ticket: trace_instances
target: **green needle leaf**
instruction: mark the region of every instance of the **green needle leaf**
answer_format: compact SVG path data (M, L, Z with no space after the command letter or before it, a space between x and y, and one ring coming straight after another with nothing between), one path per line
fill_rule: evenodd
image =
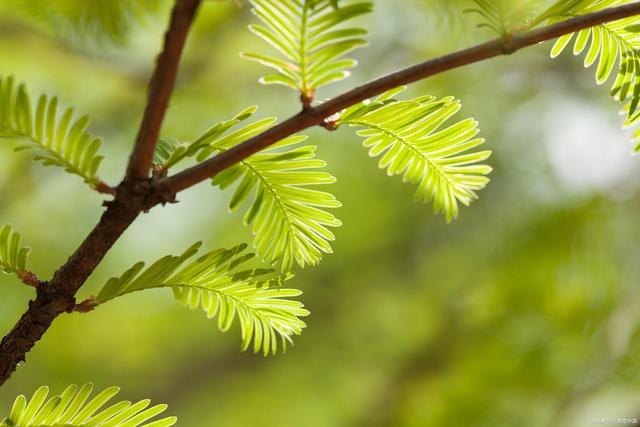
M304 103L309 104L314 97L316 90L331 83L345 79L350 75L348 69L357 66L357 61L349 59L345 60L343 56L356 49L367 44L364 38L367 34L367 30L356 28L345 28L344 24L354 18L371 12L373 5L367 1L343 2L338 6L337 0L250 0L253 7L252 12L262 21L262 25L252 25L248 28L272 47L279 56L266 55L258 53L243 53L244 57L273 69L279 74L262 77L259 81L264 84L278 84L290 87L300 92Z
M414 198L427 202L432 201L436 213L443 212L449 222L459 214L458 202L468 206L477 197L476 192L484 188L489 181L488 174L492 171L491 167L481 163L490 157L491 151L471 151L484 143L484 139L476 138L479 132L476 120L468 119L443 128L444 124L460 110L460 102L451 97L438 100L432 97L423 97L405 101L398 101L391 99L399 90L394 90L371 101L356 105L344 111L338 124L346 123L352 126L364 128L357 133L364 138L364 146L369 149L369 156L379 158L378 166L390 175L402 175L404 181L419 185Z
M26 265L31 250L30 248L21 246L21 235L13 230L10 225L4 225L0 231L0 271L9 274L14 274L20 276L25 273L27 268Z
M578 55L586 51L584 62L586 68L596 64L596 84L603 84L615 74L615 79L611 89L610 94L613 98L625 104L623 111L626 115L625 127L637 126L639 120L638 107L640 103L640 35L637 30L640 26L640 18L635 16L599 25L566 35L557 40L551 51L552 58L559 56L574 40L573 49L574 55ZM540 16L550 24L627 3L629 2L625 0L576 0L570 1L561 0ZM633 139L637 152L640 146L640 133L634 132Z
M68 109L58 118L58 101L56 97L49 99L46 95L42 95L38 101L34 112L31 106L31 100L25 85L21 83L16 89L13 77L4 78L0 77L0 138L17 140L21 145L15 150L34 149L37 153L35 160L46 166L57 166L72 174L80 176L89 184L95 187L99 185L101 181L96 174L103 157L96 154L101 144L101 139L92 137L86 130L90 120L86 115L74 121L74 113L72 109Z
M327 210L341 207L340 203L332 194L318 190L317 186L335 183L335 178L322 170L327 164L315 157L316 147L312 145L299 145L306 140L306 136L292 136L281 141L264 151L251 156L215 176L211 182L222 190L235 186L229 205L230 211L237 211L247 202L248 206L243 222L250 227L254 235L256 252L270 264L280 266L281 270L290 271L295 262L301 267L318 264L325 253L333 252L330 243L335 238L330 228L341 226L341 222ZM241 126L241 122L247 119L256 111L256 107L250 107L229 120L216 124L193 143L165 142L159 148L163 153L155 153L159 163L166 167L189 155L195 155L198 161L203 161L213 154L221 153L268 129L275 124L276 118L267 118Z
M86 404L93 389L93 385L89 383L78 389L77 385L71 385L60 395L51 397L47 400L49 389L43 386L36 391L28 403L26 398L21 395L16 398L9 417L3 419L0 423L0 427L152 427L169 427L178 420L174 417L165 418L146 423L151 419L159 415L167 409L167 405L157 405L149 409L145 410L150 401L144 400L133 405L129 402L120 402L98 413L102 407L119 392L119 387L109 387L100 393Z
M201 245L197 243L189 248L180 256L165 256L143 271L144 263L137 263L120 277L109 279L96 298L96 304L102 304L115 298L139 291L160 288L170 288L181 304L192 309L201 307L210 318L217 316L219 330L228 331L236 317L240 324L242 336L242 349L246 350L252 342L255 353L261 351L266 355L277 352L279 345L275 335L280 337L283 352L293 336L300 334L306 325L300 318L309 314L301 302L289 299L301 295L299 290L281 288L282 284L293 276L289 273L279 274L272 269L257 267L249 268L244 266L255 257L252 253L244 254L247 245L241 245L228 250L220 249L209 252L193 260Z

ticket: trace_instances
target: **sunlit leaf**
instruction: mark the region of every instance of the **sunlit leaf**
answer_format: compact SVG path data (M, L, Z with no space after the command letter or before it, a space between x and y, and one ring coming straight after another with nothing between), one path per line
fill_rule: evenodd
M449 221L458 216L460 203L467 206L477 197L476 192L484 188L489 181L488 175L492 168L482 163L490 157L491 151L471 151L485 143L483 138L476 138L479 131L475 120L469 119L443 127L461 108L459 101L451 97L440 99L428 96L406 101L397 101L392 98L401 90L393 90L370 102L358 104L344 111L339 122L362 128L357 134L365 138L364 143L371 157L380 157L378 165L390 175L402 175L404 181L419 185L414 198L427 202L432 201L436 213L443 212Z
M269 263L279 265L283 271L289 271L295 262L302 267L306 265L315 265L322 259L323 253L332 253L330 242L334 240L334 235L329 228L341 226L341 222L326 210L341 207L340 203L332 194L318 190L317 186L335 183L335 178L322 170L327 164L315 157L316 146L299 144L306 140L306 136L293 136L284 139L265 151L252 155L214 177L213 184L223 189L235 186L229 205L230 210L234 211L249 203L243 222L250 226L254 235L256 252ZM275 122L276 118L266 118L242 126L238 125L256 111L254 106L236 115L233 119L217 124L195 141L184 145L184 154L176 154L178 149L169 154L170 159L197 153L196 158L201 161L216 153L221 153L270 128ZM164 164L172 163L168 159Z
M604 84L613 76L615 77L610 93L613 98L626 104L623 108L626 118L625 126L633 126L638 124L640 120L640 112L638 108L640 104L640 34L638 30L640 23L640 19L636 16L602 24L560 37L554 45L551 51L552 58L557 57L573 43L573 55L585 54L584 67L596 66L596 84ZM562 0L556 3L540 16L550 23L555 23L581 15L596 12L603 9L629 3L623 0L580 0L566 1ZM640 151L640 132L635 132L633 136L636 150Z
M37 153L35 160L42 162L46 166L58 166L70 173L80 176L90 185L97 187L101 182L96 173L104 156L96 155L102 140L92 137L86 130L90 120L87 115L74 120L74 109L68 108L59 114L58 97L49 98L45 95L40 96L34 110L32 100L24 84L16 85L12 77L0 78L0 138L16 140L22 144L16 149L34 149Z
M343 79L350 75L348 69L353 67L358 63L351 59L343 59L344 55L366 44L364 37L368 32L362 29L345 27L343 24L358 16L368 13L372 10L372 3L343 1L338 5L338 1L324 0L251 0L253 13L261 20L263 25L250 25L250 30L269 44L277 55L256 53L248 53L242 54L247 58L274 69L278 74L264 76L260 81L265 84L278 84L290 87L300 92L305 103L311 102L318 88Z
M21 276L26 270L26 265L31 249L27 247L22 247L21 242L21 235L13 230L11 226L5 224L0 231L0 271L9 274L14 274Z
M165 256L145 269L142 262L136 264L119 277L110 279L104 286L94 301L98 305L130 293L157 288L171 288L177 300L185 306L194 309L201 307L210 319L217 316L219 330L228 331L236 317L241 327L243 351L249 348L253 340L253 352L276 353L279 347L284 351L292 336L300 334L306 325L300 318L309 314L301 302L289 299L303 294L299 290L282 288L282 284L293 276L289 273L279 274L268 268L249 268L244 266L255 256L250 253L244 254L246 244L228 250L222 249L215 250L193 259L201 246L198 242L179 256Z
M133 404L128 401L124 401L106 406L109 401L120 391L119 387L111 387L107 388L89 400L93 387L90 382L79 388L75 385L70 385L59 395L48 398L49 388L45 386L38 388L29 401L22 395L17 397L13 405L9 416L0 422L0 427L130 427L170 427L177 421L177 417L170 417L152 420L167 409L167 405L161 404L149 407L151 400L143 400Z

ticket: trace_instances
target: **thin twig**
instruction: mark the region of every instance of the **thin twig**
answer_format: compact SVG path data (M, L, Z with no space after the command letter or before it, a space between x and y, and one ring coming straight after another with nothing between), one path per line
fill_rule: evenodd
M201 0L177 0L172 11L170 24L165 36L163 49L157 59L155 68L149 84L148 98L144 114L137 137L135 146L131 154L126 174L126 180L140 179L148 177L153 155L170 98L173 91L180 61L187 35Z
M105 182L104 181L100 181L96 184L95 184L94 188L98 193L112 195L112 196L116 196L116 189Z
M504 37L460 51L430 60L393 73L351 90L317 107L309 107L300 113L256 136L197 165L168 178L159 180L157 184L166 192L177 193L215 175L223 170L285 138L310 127L322 124L325 119L359 102L399 86L409 84L443 72L499 56L511 54L523 48L592 26L640 14L640 2L608 9L574 18L540 29L514 35L506 41Z
M167 201L164 196L155 192L144 178L147 176L157 138L173 88L184 42L200 0L176 0L165 39L165 47L159 57L150 85L148 101L138 137L129 164L125 180L115 189L105 185L97 185L97 191L115 195L113 200L105 203L106 209L99 222L65 264L58 269L47 286L37 286L37 297L30 302L27 310L8 334L0 341L0 385L6 381L48 329L55 318L63 313L75 310L77 306L74 296L113 245L140 213L153 206ZM87 304L80 303L80 310L85 309Z
M88 313L92 311L96 308L98 304L95 297L93 295L88 298L76 304L71 308L70 312L84 313Z
M11 331L0 341L0 385L6 381L26 355L47 330L55 318L64 312L73 311L77 305L74 296L108 251L139 214L154 206L172 200L174 194L206 179L245 158L299 131L318 124L347 107L392 88L409 83L449 70L497 56L512 53L524 47L603 23L640 14L640 2L589 14L538 30L516 35L507 43L500 39L413 66L356 88L320 106L306 110L259 135L194 167L169 178L158 178L152 182L146 180L157 138L173 87L183 44L199 0L177 0L166 39L165 49L160 56L151 84L148 103L138 139L127 170L127 178L118 186L114 200L106 203L107 207L99 222L76 251L54 275L48 286L38 286L36 299L30 302L29 307ZM172 35L173 30L182 35Z
M45 283L39 279L35 273L29 270L21 270L17 272L18 278L26 285L37 289Z

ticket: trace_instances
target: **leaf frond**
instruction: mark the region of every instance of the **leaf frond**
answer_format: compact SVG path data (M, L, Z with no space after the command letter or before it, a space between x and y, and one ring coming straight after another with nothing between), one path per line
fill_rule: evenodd
M470 118L445 127L445 123L459 111L461 106L459 101L451 97L438 100L433 97L427 96L405 101L396 100L392 97L403 90L399 88L382 95L372 101L358 104L344 111L339 122L362 128L357 134L365 138L364 147L368 148L370 157L379 157L378 167L386 170L389 176L402 175L403 181L418 185L414 199L433 203L435 213L443 212L448 222L457 217L459 212L458 202L468 206L477 196L476 192L484 188L489 181L488 175L493 168L482 163L490 157L491 151L471 151L485 143L483 138L478 138L478 123Z
M94 387L90 382L79 388L75 385L68 386L61 394L47 398L49 394L49 388L45 386L38 388L29 401L24 395L18 396L15 400L9 416L0 422L0 427L133 427L171 427L177 420L176 416L153 420L167 409L167 405L161 404L149 407L151 400L143 400L135 403L124 401L104 407L119 391L119 387L110 387L105 389L90 400L89 399Z
M304 103L310 103L318 88L347 78L350 74L348 70L358 64L353 59L344 59L344 55L367 44L365 37L368 31L343 25L356 17L372 12L372 3L367 1L341 2L326 0L251 0L253 14L261 20L262 25L251 25L249 29L273 48L276 55L257 53L244 53L243 57L262 64L275 70L276 74L267 75L260 79L260 83L284 85L300 92Z
M154 168L158 169L167 170L176 165L185 159L199 155L200 160L203 160L214 152L210 148L210 142L224 135L231 129L243 121L251 117L257 110L257 106L251 106L238 113L231 119L218 123L205 132L201 137L191 143L182 142L174 138L170 137L161 138L154 153L153 162ZM200 154L202 150L207 152L204 154Z
M279 347L284 351L292 336L300 334L306 325L300 318L309 314L301 302L290 299L302 295L300 290L282 288L283 283L292 277L290 273L278 274L272 269L243 267L248 262L254 258L254 254L244 252L247 246L243 244L231 249L217 249L194 259L202 243L197 243L178 256L165 256L144 270L144 263L137 263L119 277L110 279L104 286L96 298L96 304L102 304L115 298L138 291L160 288L171 288L176 299L183 305L192 309L201 308L209 318L218 317L218 328L224 332L229 330L235 318L239 321L242 337L242 351L248 349L253 341L253 352L276 353Z
M32 101L24 84L16 85L12 77L4 78L0 77L0 138L15 140L22 144L15 150L34 149L37 153L35 160L46 166L57 166L72 174L78 175L94 188L99 188L101 181L96 174L103 157L96 154L102 142L99 138L92 137L86 130L90 120L87 115L74 120L74 109L68 108L59 114L58 97L49 98L45 95L40 96L33 110Z
M551 57L555 58L568 48L573 40L573 55L585 54L584 63L585 67L596 67L596 83L600 85L606 83L611 77L615 76L610 92L611 97L625 104L622 110L626 117L625 126L633 126L638 124L638 118L640 102L640 19L636 16L602 24L560 37L554 45L551 51ZM558 2L542 15L550 24L581 15L596 12L603 9L620 5L629 2L624 0L575 0ZM637 131L633 136L636 147L636 151L640 150L640 135Z
M9 274L14 274L21 278L22 278L27 271L26 265L32 248L27 247L23 247L21 243L22 239L20 234L14 231L10 225L4 225L0 231L0 271Z
M342 222L327 210L337 208L342 205L331 193L318 190L315 186L333 184L337 180L329 173L321 171L327 164L315 157L316 146L299 144L306 140L306 136L290 136L265 150L249 157L213 177L212 184L223 190L236 185L229 203L230 211L236 211L248 202L248 207L242 221L250 227L255 237L254 244L257 253L270 264L279 266L284 271L290 271L295 262L301 267L318 264L325 253L332 253L330 242L334 240L334 235L330 228L339 227ZM200 162L214 153L221 153L270 128L275 122L276 118L266 118L232 129L239 121L234 119L215 126L188 147L199 147L197 157ZM253 107L237 115L243 117L256 111Z
M473 0L473 6L464 10L464 12L475 16L479 21L476 28L486 28L501 36L506 35L511 33L528 27L530 19L534 16L535 0L511 0L507 1L501 0Z

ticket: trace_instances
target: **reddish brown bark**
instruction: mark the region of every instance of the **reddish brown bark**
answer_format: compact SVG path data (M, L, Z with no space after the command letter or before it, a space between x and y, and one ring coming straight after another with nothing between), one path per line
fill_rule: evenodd
M147 103L134 148L131 154L126 174L126 180L145 178L148 176L153 156L166 111L174 88L180 61L187 35L201 0L177 0L172 12L170 25L165 35L164 48L158 57L154 71L150 81Z
M165 39L165 45L158 59L150 84L148 103L128 169L127 178L116 190L101 182L98 190L115 196L113 201L107 203L107 208L98 223L76 251L54 275L50 282L39 284L36 299L30 302L28 309L9 333L0 341L0 384L4 383L11 375L58 315L75 308L75 294L84 283L116 241L141 212L168 200L162 195L155 192L146 178L162 121L174 85L181 54L188 31L201 0L176 0Z
M501 55L510 54L522 48L602 23L640 14L640 2L605 10L576 18L534 31L515 35L507 40L502 38L407 68L351 90L315 108L310 108L245 142L198 165L168 178L147 178L158 135L173 88L185 39L200 0L177 0L165 39L165 46L158 59L150 86L148 102L135 147L131 156L126 178L115 191L110 189L106 192L115 195L98 223L78 249L54 275L51 281L38 286L37 295L19 321L0 344L0 385L6 381L59 314L76 309L75 294L117 240L140 213L162 203L172 201L175 194L213 176L228 167L292 134L313 126L322 124L325 119L347 107L398 86L411 83L439 73Z
M176 193L207 179L238 162L297 132L316 125L322 125L324 120L350 106L394 88L415 82L443 72L499 56L511 54L523 48L589 27L635 15L640 14L640 2L612 8L567 20L560 23L529 32L516 34L508 38L501 38L406 68L355 88L338 96L319 106L306 108L300 113L256 136L208 160L182 172L157 182L166 191Z

